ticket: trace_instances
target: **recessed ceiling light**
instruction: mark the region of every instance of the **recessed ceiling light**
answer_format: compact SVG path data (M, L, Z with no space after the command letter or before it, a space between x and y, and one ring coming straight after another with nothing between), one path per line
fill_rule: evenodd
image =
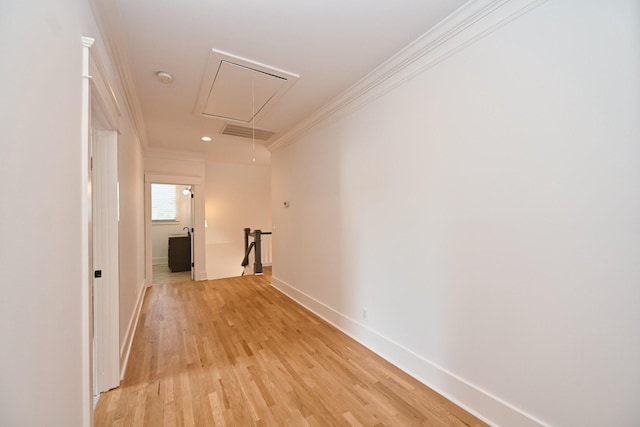
M203 141L208 142L212 141L212 138L207 136L204 136L200 138Z
M167 84L171 83L173 80L173 76L169 73L165 71L158 71L157 73L156 71L156 76L161 83Z

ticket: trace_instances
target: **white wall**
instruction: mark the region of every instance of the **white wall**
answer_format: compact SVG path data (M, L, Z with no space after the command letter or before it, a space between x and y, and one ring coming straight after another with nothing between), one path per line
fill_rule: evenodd
M207 258L207 269L208 279L238 276L242 273L241 262L244 256L243 230L247 227L264 231L271 231L271 187L269 166L206 162L206 217L208 225L206 232ZM263 262L269 263L270 246L267 238Z
M121 371L125 368L126 359L131 346L135 329L135 324L146 284L144 262L145 245L144 230L144 192L142 147L130 123L130 120L125 113L121 119L119 129L118 166L120 219L119 220L119 245L120 287L119 291Z
M640 5L636 0L596 1L559 0L547 2L451 56L355 112L319 126L289 146L272 153L274 242L274 284L407 370L494 423L503 425L628 426L640 424L640 338L640 119ZM368 320L361 319L362 307L368 308Z
M86 183L82 183L81 130L82 47L81 35L97 38L93 49L105 50L87 2L76 0L35 0L27 2L0 1L0 72L3 100L0 104L0 179L5 183L0 191L3 208L10 205L11 209L0 209L0 268L2 272L2 296L0 300L0 335L2 342L0 353L0 426L83 426L83 404L88 397L83 394L82 313L82 289L90 279L82 273L83 229L89 229L81 214L87 193ZM130 131L124 129L120 141L121 226L121 314L126 324L132 311L128 305L131 292L140 286L142 267L139 239L141 233L135 231L137 213L142 205L140 149Z
M186 227L191 228L191 199L188 195L184 196L183 191L185 186L176 186L176 193L177 221L171 221L167 222L159 221L152 223L152 248L153 264L168 264L168 237L171 235L186 235L188 231L183 229Z
M86 199L87 189L82 180L81 137L82 35L96 38L93 48L99 52L121 108L118 168L120 193L120 338L123 349L144 281L143 172L141 147L133 129L104 44L87 2L75 0L35 1L25 2L0 2L0 70L4 103L0 103L0 128L4 131L0 148L0 177L7 185L2 187L0 198L18 209L2 209L0 215L2 242L0 246L0 266L3 274L3 296L0 300L0 332L3 342L0 352L0 426L79 426L83 424L82 302L82 287L88 285L88 279L82 273L83 228L88 229L81 217L82 206Z
M170 175L179 176L204 178L205 174L205 157L196 155L193 155L170 151L158 150L146 150L144 159L145 163L145 172L149 173Z

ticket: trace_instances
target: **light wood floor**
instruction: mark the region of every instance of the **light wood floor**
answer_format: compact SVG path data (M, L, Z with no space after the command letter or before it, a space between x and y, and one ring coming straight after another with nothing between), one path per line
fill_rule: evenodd
M172 272L167 264L154 264L152 272L152 284L168 284L179 283L191 280L191 271L176 272Z
M269 286L270 272L268 268L263 276L251 276L202 282L190 282L154 286L147 291L126 375L121 387L102 395L95 411L95 426L157 427L182 426L486 426L482 422L391 365Z

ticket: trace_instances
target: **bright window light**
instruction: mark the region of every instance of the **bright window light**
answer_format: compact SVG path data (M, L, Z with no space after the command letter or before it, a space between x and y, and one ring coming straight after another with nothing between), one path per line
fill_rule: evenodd
M152 184L152 220L157 221L177 221L177 210L176 199L177 189L175 185L165 184Z

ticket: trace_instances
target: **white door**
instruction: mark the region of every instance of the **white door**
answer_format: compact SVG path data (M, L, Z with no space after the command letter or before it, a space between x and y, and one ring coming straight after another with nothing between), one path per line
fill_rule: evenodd
M94 371L94 395L119 386L120 380L119 331L119 271L118 248L118 193L117 170L117 131L93 129L92 181L92 201L93 261L94 277L93 281Z

